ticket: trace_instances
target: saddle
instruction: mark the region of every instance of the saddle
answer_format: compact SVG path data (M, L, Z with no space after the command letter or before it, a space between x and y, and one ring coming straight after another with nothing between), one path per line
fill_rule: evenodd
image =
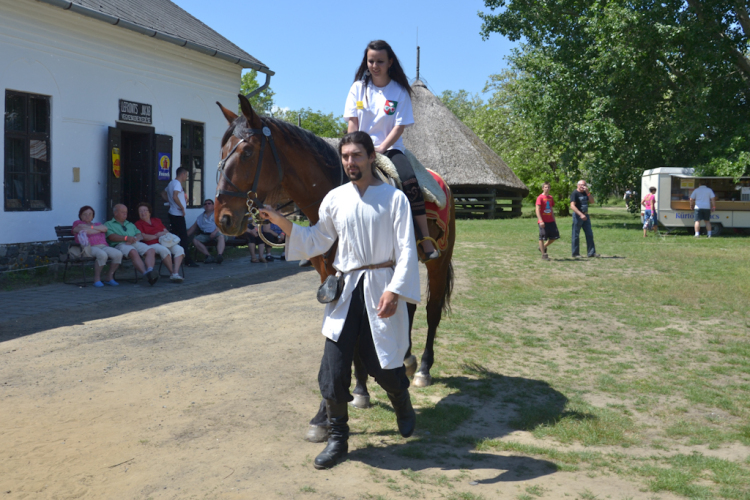
M447 201L445 193L433 176L419 161L410 150L405 149L404 153L411 164L423 195L426 202L430 202L435 204L441 209L445 208ZM381 178L386 183L391 179L397 188L401 189L401 181L395 166L387 156L377 153L375 163L374 163Z

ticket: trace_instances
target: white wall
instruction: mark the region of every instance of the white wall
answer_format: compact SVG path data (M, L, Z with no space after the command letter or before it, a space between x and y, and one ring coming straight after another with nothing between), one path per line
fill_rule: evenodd
M212 197L215 191L215 167L220 159L220 140L228 124L214 102L219 101L231 110L236 107L242 67L234 64L32 0L0 0L0 89L3 104L6 89L51 96L51 210L38 212L0 212L0 244L55 240L54 225L70 225L77 217L79 207L88 203L96 209L98 222L106 216L107 129L117 124L119 99L151 104L153 108L152 124L156 133L173 136L173 174L180 165L181 119L205 123L205 195ZM190 209L187 217L189 226L202 209ZM73 183L73 167L80 167L80 182ZM0 162L4 161L4 141L0 141Z

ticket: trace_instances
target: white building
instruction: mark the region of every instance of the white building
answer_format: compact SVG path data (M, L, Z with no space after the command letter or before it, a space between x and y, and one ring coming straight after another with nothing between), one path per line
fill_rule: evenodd
M267 75L266 84L272 74L268 67L167 0L0 0L0 90L4 95L4 140L0 142L0 158L4 159L0 245L55 240L55 225L71 225L83 204L95 207L97 221L106 221L115 203L127 204L133 220L137 203L148 200L155 208L155 216L168 220L160 194L179 166L188 167L188 226L200 212L203 198L215 196L215 167L220 159L220 139L228 126L215 101L235 108L243 68L253 68Z

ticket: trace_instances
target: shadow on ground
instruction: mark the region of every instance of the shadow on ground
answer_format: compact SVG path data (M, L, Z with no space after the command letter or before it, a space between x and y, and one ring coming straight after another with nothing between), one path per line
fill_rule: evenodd
M563 418L591 419L597 416L565 410L569 399L543 381L519 377L508 377L489 371L477 365L463 366L472 376L437 377L432 381L437 385L442 384L454 391L432 407L419 396L419 389L411 389L414 399L424 404L417 411L417 431L409 441L385 446L372 445L354 450L348 455L348 459L361 462L376 468L396 471L408 469L419 471L431 469L470 471L477 484L491 484L504 482L525 481L554 473L559 467L551 461L525 456L523 449L503 448L501 439L516 431L532 431L541 426L553 424ZM392 430L372 433L368 436L368 442L378 441L376 436L386 435L400 440L396 428L394 414ZM393 411L388 404L376 403L381 410ZM356 421L351 429L354 436L358 433Z
M276 281L286 277L311 270L292 266L270 268L267 272L261 273L243 274L190 284L186 283L164 289L164 293L138 295L139 288L134 287L132 295L125 296L119 295L114 297L109 301L99 301L87 306L75 306L68 309L60 309L45 311L44 305L40 304L39 314L4 321L0 319L0 343L55 328L82 324L89 321L109 318L133 312L144 311L148 309L195 298L224 292L236 288ZM62 285L59 293L74 293L73 287ZM314 294L315 290L311 289L309 293Z

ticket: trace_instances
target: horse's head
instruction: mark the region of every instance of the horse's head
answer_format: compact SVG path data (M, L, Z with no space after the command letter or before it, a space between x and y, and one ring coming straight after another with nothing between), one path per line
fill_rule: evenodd
M263 141L268 140L261 130L267 126L254 111L247 97L239 95L242 116L238 116L217 102L229 124L222 141L221 150L221 159L217 174L217 191L215 201L215 222L224 235L242 235L248 224L248 200L252 201L256 207L263 203L267 194L279 185L279 171L275 162L275 158L268 144L263 145ZM259 168L261 174L255 176ZM257 176L257 186L253 187Z

